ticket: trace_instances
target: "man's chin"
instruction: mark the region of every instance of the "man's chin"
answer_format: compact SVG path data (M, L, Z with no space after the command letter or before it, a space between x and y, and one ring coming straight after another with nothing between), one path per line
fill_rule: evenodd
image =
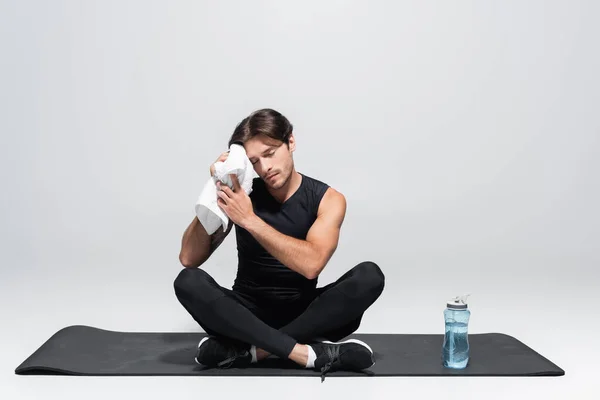
M267 180L268 181L265 181L266 186L267 186L273 189L280 189L283 185L284 183L279 182L281 181L276 181L273 183L272 183Z
M276 185L279 180L280 176L280 175L278 172L275 178L277 178L274 180L270 178L263 178L263 180L268 186L273 187Z

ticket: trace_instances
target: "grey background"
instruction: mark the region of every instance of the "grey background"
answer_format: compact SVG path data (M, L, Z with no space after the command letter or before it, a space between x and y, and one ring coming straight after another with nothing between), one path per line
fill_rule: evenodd
M2 202L0 291L2 351L0 392L11 398L80 398L193 396L323 398L343 395L359 398L440 397L475 398L596 398L598 349L599 253L600 51L600 3L593 1L237 1L0 1L0 109ZM385 293L366 315L358 332L443 333L442 311L449 297L472 292L470 333L501 332L515 336L567 370L566 377L546 379L463 378L329 379L324 386L315 378L249 379L14 377L13 369L56 331L73 323L126 331L188 331L201 330L174 297L172 282L182 267L177 260L183 232L194 217L193 206L208 175L208 167L224 149L235 125L249 113L265 106L279 110L295 124L297 170L328 183L346 196L349 206L338 249L319 280L326 285L361 260L377 261L388 278ZM236 268L235 239L232 234L204 267L220 283L230 288Z

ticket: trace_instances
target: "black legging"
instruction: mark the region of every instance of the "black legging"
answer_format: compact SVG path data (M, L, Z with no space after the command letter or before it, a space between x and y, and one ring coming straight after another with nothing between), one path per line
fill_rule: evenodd
M174 282L175 293L179 301L205 331L209 335L223 336L261 348L281 358L287 358L296 344L320 340L336 341L349 335L359 327L363 314L382 293L385 283L384 275L375 262L366 261L359 264L341 276L337 281L317 289L309 299L291 304L286 304L279 308L276 302L262 304L244 294L221 287L205 270L197 268L186 268L181 271Z

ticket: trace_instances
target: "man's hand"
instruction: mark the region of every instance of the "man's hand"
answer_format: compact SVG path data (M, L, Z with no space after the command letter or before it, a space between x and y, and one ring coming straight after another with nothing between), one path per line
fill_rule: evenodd
M219 181L217 181L217 194L219 197L217 201L218 205L235 224L245 229L246 225L257 215L254 212L252 202L250 198L241 187L235 174L230 174L233 184L233 190Z
M220 155L216 161L212 164L211 164L209 169L211 177L212 176L214 176L215 172L215 168L214 164L221 161L224 162L227 160L229 154L229 150Z

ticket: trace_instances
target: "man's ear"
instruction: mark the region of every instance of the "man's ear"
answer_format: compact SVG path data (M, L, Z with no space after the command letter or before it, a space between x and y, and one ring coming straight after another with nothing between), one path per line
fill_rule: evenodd
M293 152L295 149L296 145L295 138L292 132L289 137L289 148L290 152Z

